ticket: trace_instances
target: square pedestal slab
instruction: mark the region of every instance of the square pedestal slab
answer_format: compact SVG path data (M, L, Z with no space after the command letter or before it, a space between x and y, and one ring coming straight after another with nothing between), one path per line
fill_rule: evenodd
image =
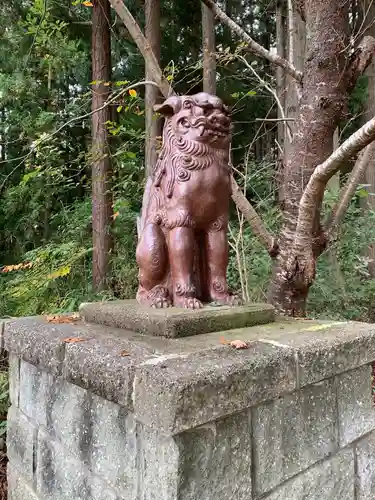
M80 306L80 315L87 322L134 331L138 333L174 338L254 326L269 323L275 321L275 310L270 304L251 304L233 307L225 306L216 307L207 306L199 310L192 310L175 308L155 309L142 306L133 300L122 301L85 303Z

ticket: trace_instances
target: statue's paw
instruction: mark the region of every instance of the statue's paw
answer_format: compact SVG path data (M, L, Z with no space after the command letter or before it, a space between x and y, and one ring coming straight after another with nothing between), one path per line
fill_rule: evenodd
M157 297L153 299L151 299L149 304L152 308L156 308L158 309L171 307L172 305L172 303L170 299L169 298L161 297Z
M202 302L195 298L189 297L185 297L187 298L183 298L175 300L175 304L173 304L177 307L189 309L201 309L203 306Z

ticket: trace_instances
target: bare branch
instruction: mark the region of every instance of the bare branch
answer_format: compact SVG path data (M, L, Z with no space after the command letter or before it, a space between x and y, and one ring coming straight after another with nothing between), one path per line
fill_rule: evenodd
M294 45L295 39L294 18L293 7L292 0L288 0L287 4L288 22L288 29L289 45L289 49L288 60L291 65L294 66Z
M305 0L294 0L294 2L293 2L296 10L300 15L301 19L304 21L306 21L305 12Z
M296 121L295 118L288 118L284 117L286 118L255 118L255 121L258 122L292 122Z
M250 225L255 235L259 237L260 240L271 256L275 256L278 251L278 246L274 237L265 228L262 220L250 203L243 194L240 188L233 177L231 177L232 193L232 198L238 208Z
M212 10L217 17L226 25L240 38L248 44L248 49L252 52L266 59L272 63L283 68L288 73L300 83L302 80L302 73L295 68L292 64L277 54L274 54L260 45L254 40L236 23L229 17L225 13L213 0L202 0L203 3ZM112 4L114 2L110 0Z
M350 92L355 86L360 75L362 75L370 64L375 53L375 39L371 36L365 36L354 52L351 58L351 63L349 68L348 77L348 92Z
M339 197L330 215L326 224L326 231L328 234L332 234L341 222L344 216L357 187L369 165L370 161L373 160L375 152L375 144L371 143L361 152L349 177L347 182L340 192Z
M109 0L111 5L125 25L145 60L147 59L149 70L153 75L153 78L159 87L164 96L167 97L174 93L168 81L164 77L159 64L147 40L138 24L122 0Z
M315 277L315 259L312 247L313 245L313 230L317 207L317 200L321 199L328 181L340 168L343 163L359 153L362 149L375 140L375 118L373 118L351 136L323 163L316 168L311 176L300 202L298 219L293 248L287 264L287 273L289 277L293 276L297 273L303 276L306 285L310 285L313 281Z
M73 118L64 123L53 132L48 134L38 140L38 146L47 142L53 137L60 133L64 129L73 123L81 121L106 108L118 100L122 96L131 89L146 85L150 85L158 87L157 83L150 81L142 81L130 85L126 87L117 93L112 95L103 105L95 109L90 112L84 114ZM0 193L1 193L7 181L13 174L33 152L32 150L22 157L16 158L14 159L16 160L20 159L21 161L13 170L5 177L0 187Z
M277 92L266 83L254 69L243 56L238 56L239 59L245 64L248 69L250 69L253 74L258 80L274 98L277 104L282 120L286 121L288 138L291 143L292 140L292 136L291 129L288 123L287 123L285 115L284 110L279 99L277 95Z

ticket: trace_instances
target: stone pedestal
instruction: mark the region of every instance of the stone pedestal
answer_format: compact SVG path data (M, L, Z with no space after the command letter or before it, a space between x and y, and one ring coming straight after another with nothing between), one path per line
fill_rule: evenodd
M355 323L329 323L305 321L277 321L269 324L178 338L166 338L80 321L70 324L50 324L43 318L24 318L4 322L1 342L10 353L10 387L12 406L8 416L9 500L302 500L371 500L375 494L375 411L372 404L370 364L375 360L375 326ZM240 339L249 342L249 349L235 350L222 341Z
M173 338L190 336L218 331L248 327L273 322L275 318L275 309L269 304L250 304L236 307L222 306L209 306L196 310L175 308L155 309L142 306L134 300L81 304L80 315L87 322L133 331L139 333Z

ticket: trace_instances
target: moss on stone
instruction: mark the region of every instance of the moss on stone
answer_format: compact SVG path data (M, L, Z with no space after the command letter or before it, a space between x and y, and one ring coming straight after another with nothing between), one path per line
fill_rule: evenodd
M173 338L190 336L218 331L254 326L273 322L275 318L275 312L273 307L267 304L251 304L233 307L213 307L207 306L199 310L190 310L174 308L158 309L147 308L139 304L134 300L119 301L82 304L80 308L81 317L87 322L136 331L143 334L149 334Z

